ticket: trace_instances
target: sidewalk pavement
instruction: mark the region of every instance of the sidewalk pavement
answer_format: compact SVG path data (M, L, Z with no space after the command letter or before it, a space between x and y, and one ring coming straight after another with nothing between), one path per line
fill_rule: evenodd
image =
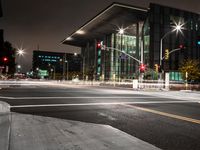
M10 112L9 105L7 103L3 102L0 101L0 149L5 150L3 149L7 150L9 145L9 141L10 129Z
M20 114L16 113L12 113L11 135L10 140L10 150L159 150L158 148L141 140L136 138L121 131L112 127L107 125L103 125L66 120L53 118L30 115Z

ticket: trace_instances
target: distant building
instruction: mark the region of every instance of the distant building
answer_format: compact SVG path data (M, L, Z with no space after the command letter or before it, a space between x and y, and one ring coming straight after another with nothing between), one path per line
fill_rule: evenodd
M73 78L81 76L82 59L81 59L80 55L75 55L70 53L66 53L50 52L46 51L34 50L33 53L32 68L33 72L33 76L39 78L59 79L59 80L63 79L67 79L71 80Z

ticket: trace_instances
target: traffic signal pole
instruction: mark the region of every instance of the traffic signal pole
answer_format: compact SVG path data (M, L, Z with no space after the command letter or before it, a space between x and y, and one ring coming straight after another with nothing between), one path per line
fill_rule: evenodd
M182 50L182 48L176 48L178 49L174 49L170 51L169 51L168 55L169 55L174 52L180 50ZM161 60L165 59L166 56L163 56ZM183 47L183 49L184 49L184 48Z
M138 59L134 57L129 54L128 54L125 52L115 48L111 47L102 46L104 47L101 49L107 50L105 49L109 49L117 51L124 54L129 57L133 59L139 63L140 64L142 64L142 62Z

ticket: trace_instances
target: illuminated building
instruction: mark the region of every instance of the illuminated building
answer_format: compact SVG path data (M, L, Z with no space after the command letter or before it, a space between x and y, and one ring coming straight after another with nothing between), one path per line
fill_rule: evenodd
M101 79L106 80L112 80L114 76L116 80L137 78L139 73L140 64L143 63L149 71L154 70L155 64L162 64L161 68L165 71L170 72L170 80L181 80L180 73L178 73L178 69L182 61L187 58L196 59L200 58L199 45L197 41L200 34L200 17L198 14L186 11L155 4L150 4L149 8L142 8L118 3L114 3L108 7L82 26L76 31L67 37L62 43L65 44L81 47L84 66L83 68L85 73L84 77L89 75L91 79L95 78L97 80ZM169 52L180 47L180 45L184 45L185 48L170 54L168 59L163 59L165 49L169 49ZM180 24L183 29L179 32L173 32L173 27ZM103 44L107 49L98 48L99 43ZM161 38L162 40L162 47L161 44Z

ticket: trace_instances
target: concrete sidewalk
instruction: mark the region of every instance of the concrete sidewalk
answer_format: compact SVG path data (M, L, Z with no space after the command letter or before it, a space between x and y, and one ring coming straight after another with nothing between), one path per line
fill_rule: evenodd
M3 150L7 150L9 148L9 144L10 128L10 122L11 124L10 117L10 109L8 104L4 102L1 102L0 100L0 149Z
M143 141L127 134L119 130L107 125L101 125L89 123L85 123L76 121L65 120L47 117L36 116L32 115L26 115L22 114L12 113L11 137L10 138L10 150L158 150L158 148Z

